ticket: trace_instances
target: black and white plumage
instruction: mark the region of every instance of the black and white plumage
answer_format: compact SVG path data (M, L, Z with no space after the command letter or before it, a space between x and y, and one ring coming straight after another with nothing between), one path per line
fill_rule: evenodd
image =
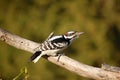
M66 48L70 45L72 41L79 37L79 35L83 33L84 32L71 31L67 32L67 33L62 35L54 36L54 35L53 31L49 36L44 42L40 44L40 46L35 49L35 53L31 56L30 60L35 63L39 60L41 56L46 55L51 56L55 56L61 51Z

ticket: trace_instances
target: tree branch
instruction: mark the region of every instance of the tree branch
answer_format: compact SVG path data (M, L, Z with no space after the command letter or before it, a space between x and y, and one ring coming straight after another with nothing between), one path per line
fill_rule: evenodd
M52 57L44 56L44 58L51 62L64 68L68 70L77 74L78 75L89 78L100 80L120 80L120 68L118 67L114 67L107 65L103 64L102 67L103 68L100 68L89 66L74 60L66 56L61 56L59 62L57 61L58 57ZM19 49L27 51L33 53L35 48L39 46L39 43L34 42L20 37L9 32L5 30L0 28L0 40L1 40L12 46L13 46Z

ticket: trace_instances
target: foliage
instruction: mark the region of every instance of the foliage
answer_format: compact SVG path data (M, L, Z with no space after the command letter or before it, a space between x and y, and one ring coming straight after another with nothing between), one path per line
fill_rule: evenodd
M21 67L20 73L12 79L15 80L19 80L17 79L21 78L22 75L24 75L24 79L23 77L24 80L28 80L29 75L28 72L27 67L23 67L22 69Z

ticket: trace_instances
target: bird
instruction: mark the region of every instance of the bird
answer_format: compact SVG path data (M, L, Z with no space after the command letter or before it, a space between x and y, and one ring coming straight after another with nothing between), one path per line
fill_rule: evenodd
M45 55L52 56L57 56L62 53L59 53L64 50L66 48L76 39L82 34L85 32L71 31L69 31L64 34L58 35L54 35L54 32L50 33L50 34L47 39L36 48L35 49L35 53L30 57L30 61L31 61L35 63L41 58L41 56Z

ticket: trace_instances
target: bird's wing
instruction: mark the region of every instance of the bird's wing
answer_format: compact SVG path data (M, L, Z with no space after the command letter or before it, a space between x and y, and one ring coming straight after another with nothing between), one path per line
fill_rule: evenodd
M51 32L47 39L44 41L47 41L54 36L54 32Z

